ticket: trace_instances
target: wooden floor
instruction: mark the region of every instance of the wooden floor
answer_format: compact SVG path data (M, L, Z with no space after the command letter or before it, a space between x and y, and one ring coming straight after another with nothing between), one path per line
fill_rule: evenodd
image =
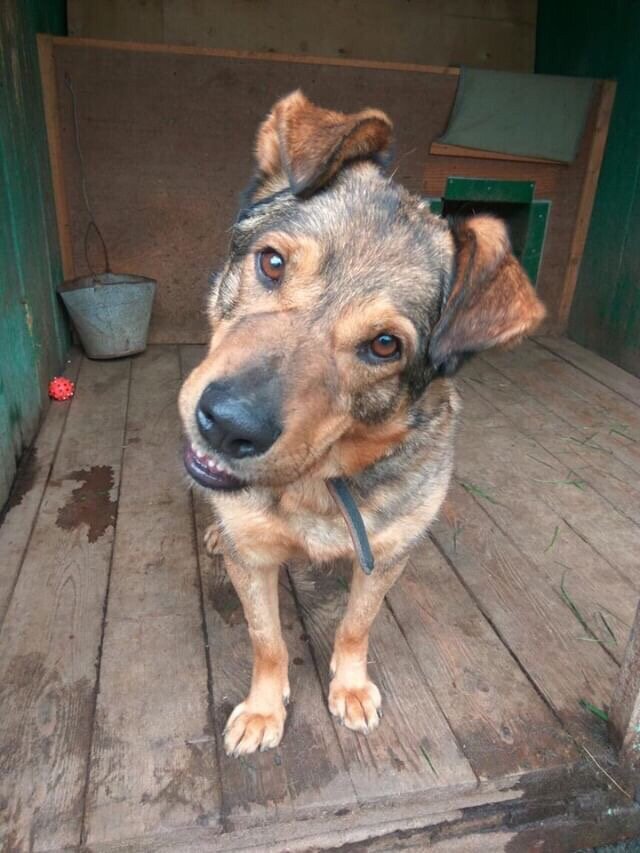
M199 347L152 346L142 357L106 363L72 357L67 373L79 383L72 403L52 404L35 446L23 467L0 532L0 846L7 851L67 849L153 851L324 849L474 851L574 850L640 832L640 810L606 740L606 725L584 702L604 710L610 698L640 591L640 382L568 341L543 339L508 354L490 354L471 362L459 381L465 404L454 484L431 540L416 553L376 623L370 652L371 672L383 691L383 725L368 739L335 725L325 705L331 639L350 581L344 569L282 574L282 611L291 664L292 702L282 747L244 760L228 759L220 749L220 733L229 710L245 695L250 675L249 640L239 604L220 565L206 556L201 545L208 511L189 491L181 467L176 397L181 378L202 355Z

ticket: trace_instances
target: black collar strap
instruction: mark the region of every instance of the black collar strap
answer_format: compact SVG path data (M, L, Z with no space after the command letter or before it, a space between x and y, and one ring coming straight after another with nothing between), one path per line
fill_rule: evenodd
M368 575L374 570L374 561L363 520L347 484L343 478L333 478L326 481L327 487L343 516L352 540L358 560L363 571Z

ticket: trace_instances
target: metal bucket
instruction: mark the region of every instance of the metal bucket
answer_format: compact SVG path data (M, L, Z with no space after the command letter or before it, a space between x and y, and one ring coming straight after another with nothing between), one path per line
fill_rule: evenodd
M105 359L126 356L145 351L148 329L156 284L154 280L142 276L106 273L82 277L66 281L57 288L70 316L86 353L92 359Z

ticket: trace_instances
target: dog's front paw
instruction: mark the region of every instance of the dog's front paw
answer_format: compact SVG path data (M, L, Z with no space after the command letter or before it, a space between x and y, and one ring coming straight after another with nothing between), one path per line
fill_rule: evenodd
M370 733L378 726L381 714L381 698L379 690L375 684L368 680L362 686L349 686L337 678L333 678L330 686L328 703L331 713L335 716L350 729L366 734Z
M222 553L220 530L218 522L214 522L206 528L203 537L204 545L206 553L210 556Z
M235 757L252 753L259 749L263 751L277 746L280 742L283 734L286 715L284 704L268 713L258 713L252 709L248 700L236 706L229 719L225 728L224 739L225 750L227 754Z

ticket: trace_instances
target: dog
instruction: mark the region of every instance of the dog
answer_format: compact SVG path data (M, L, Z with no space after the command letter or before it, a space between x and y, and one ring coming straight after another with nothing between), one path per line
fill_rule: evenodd
M282 738L289 695L288 658L279 620L278 575L282 565L301 560L326 563L347 557L354 561L348 605L335 637L328 702L331 713L352 730L369 734L379 723L382 696L367 674L368 634L386 593L401 574L411 550L425 536L446 495L452 470L454 429L461 404L450 378L470 355L497 345L512 345L539 326L546 312L512 251L504 223L486 214L451 223L430 213L428 203L395 183L384 171L392 148L392 123L384 113L370 108L350 115L316 107L298 90L277 102L258 130L256 145L257 172L232 230L228 260L213 282L208 311L213 332L207 355L186 379L180 393L179 408L186 436L185 463L188 474L211 502L217 519L204 536L209 549L223 552L226 569L242 603L253 647L253 670L249 695L232 711L223 734L226 752L237 756L276 746Z

